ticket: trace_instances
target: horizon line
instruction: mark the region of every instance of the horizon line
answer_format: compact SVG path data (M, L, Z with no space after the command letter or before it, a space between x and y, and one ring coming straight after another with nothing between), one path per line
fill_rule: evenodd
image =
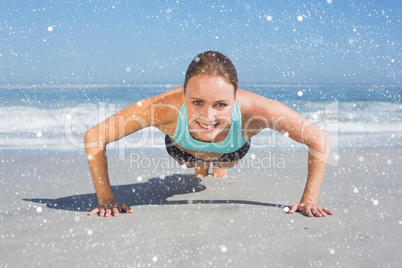
M52 88L69 88L73 89L84 88L116 88L120 87L124 88L135 87L146 87L144 88L159 87L172 88L177 87L183 84L165 83L156 83L142 84L144 83L134 84L126 83L122 84L110 83L112 84L102 83L69 83L57 84L51 83L29 84L22 84L0 84L0 89L17 89ZM381 86L400 87L400 84L392 84L370 83L350 83L332 82L327 83L264 83L246 83L238 87L264 87L268 88L283 87L315 87L329 85L358 86Z

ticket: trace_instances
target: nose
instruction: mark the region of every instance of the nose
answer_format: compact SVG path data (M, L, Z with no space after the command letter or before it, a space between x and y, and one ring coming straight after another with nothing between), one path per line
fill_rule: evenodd
M205 108L202 115L203 119L207 121L207 122L204 123L211 124L216 123L216 119L215 114L216 111L211 107L205 107Z

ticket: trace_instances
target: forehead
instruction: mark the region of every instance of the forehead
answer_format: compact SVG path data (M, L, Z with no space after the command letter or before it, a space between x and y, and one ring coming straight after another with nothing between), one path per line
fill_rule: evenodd
M217 96L221 97L225 96L227 98L233 98L234 94L234 86L227 81L224 77L218 76L202 75L198 75L189 79L186 89L186 95L195 96L195 95L207 97L212 97Z

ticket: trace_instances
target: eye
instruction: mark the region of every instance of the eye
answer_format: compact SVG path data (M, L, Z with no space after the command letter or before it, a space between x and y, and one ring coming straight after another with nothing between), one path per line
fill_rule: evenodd
M200 101L193 101L192 103L198 106L199 106L203 103Z
M223 108L227 106L227 104L223 103L218 103L217 106L221 108Z

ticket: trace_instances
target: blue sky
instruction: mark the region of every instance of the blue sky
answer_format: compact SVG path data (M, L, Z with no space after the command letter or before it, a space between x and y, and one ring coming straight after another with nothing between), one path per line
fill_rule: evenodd
M348 1L344 0L284 1L115 1L54 1L4 1L0 3L0 84L75 83L128 83L132 84L155 83L182 84L187 66L195 55L205 50L217 50L230 57L238 70L240 84L255 83L351 83L401 84L401 28L402 0Z

